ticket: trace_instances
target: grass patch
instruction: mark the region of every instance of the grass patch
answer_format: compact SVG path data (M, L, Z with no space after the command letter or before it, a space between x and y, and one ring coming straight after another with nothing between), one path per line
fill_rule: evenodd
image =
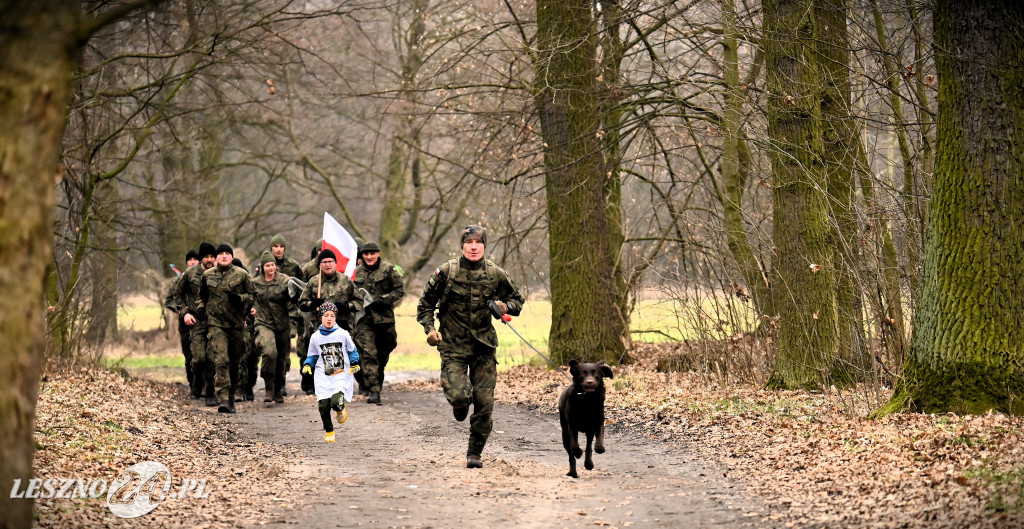
M676 338L691 339L710 333L726 335L734 330L722 320L705 316L722 310L720 299L704 298L698 302L673 299L647 299L639 301L631 317L634 337L638 341L661 342ZM408 298L396 308L396 329L398 336L398 346L391 356L387 369L399 371L436 371L440 369L440 356L436 349L426 344L422 327L416 320L416 298ZM520 316L514 317L509 324L542 353L547 354L551 315L551 305L549 299L532 299L527 301ZM123 304L119 310L119 326L126 330L145 331L160 328L164 323L160 305L152 300L136 297ZM495 322L499 345L497 355L499 371L539 360L535 352L515 334L509 326ZM130 370L154 370L185 367L183 357L177 354L133 355L122 358L105 358L104 363L109 366L120 366ZM291 360L292 367L299 367L297 357L293 353Z
M964 474L966 478L976 481L983 488L987 489L990 494L985 507L991 511L1011 513L1020 513L1024 511L1024 466L1015 466L1003 471L987 467L970 470Z

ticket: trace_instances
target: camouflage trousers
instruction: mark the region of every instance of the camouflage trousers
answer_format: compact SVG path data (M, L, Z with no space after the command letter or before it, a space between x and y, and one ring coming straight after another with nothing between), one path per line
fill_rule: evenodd
M192 364L191 335L190 329L179 316L178 321L178 328L180 345L185 361L186 376L190 389L193 394L197 393L196 389L202 390L202 385L197 383L194 377Z
M192 367L194 382L201 391L205 389L207 397L212 397L214 392L215 372L215 364L209 352L208 335L208 324L203 320L189 327L191 347Z
M208 354L213 357L215 368L215 386L217 400L225 401L234 396L239 386L239 369L241 361L244 356L246 343L245 329L226 328L210 325L208 333Z
M242 333L245 338L245 344L240 363L238 379L240 388L246 388L251 390L255 386L257 379L257 373L261 356L255 342L256 339L254 327L247 326Z
M275 330L263 325L256 325L255 349L262 359L260 375L265 381L265 387L273 391L284 387L285 382L286 364L289 360L289 355L291 347L291 329Z
M473 403L473 412L470 418L470 436L467 455L481 455L493 426L492 415L494 404L494 392L497 379L495 350L476 342L470 350L460 349L441 351L441 384L446 398L453 408L466 407Z
M386 367L391 353L397 345L397 334L394 323L376 325L362 320L356 326L354 340L359 352L362 377L362 385L370 392L379 392L384 381Z

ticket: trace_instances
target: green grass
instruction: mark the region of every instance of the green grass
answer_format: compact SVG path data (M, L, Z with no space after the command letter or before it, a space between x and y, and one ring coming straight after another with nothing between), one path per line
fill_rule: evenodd
M121 331L148 331L159 328L163 325L164 317L161 309L161 305L150 300L140 299L133 303L124 303L119 306L118 315L118 326Z
M710 316L724 310L721 299L705 298L699 302L670 299L647 299L639 301L631 317L634 340L648 342L689 339L705 336L719 337L733 334L737 330L722 318ZM396 310L398 345L389 362L389 369L403 371L440 369L440 358L437 350L426 343L422 327L415 321L416 299L408 298ZM551 313L551 302L546 299L532 299L527 301L520 316L514 317L510 323L522 336L541 352L547 355ZM145 331L159 328L164 320L159 305L151 300L138 298L122 306L119 311L119 326L125 330ZM499 342L498 353L499 370L538 361L537 355L506 325L495 322ZM183 367L183 357L175 351L173 355L132 356L125 358L104 359L108 365L119 364L129 370L174 367ZM291 360L293 366L298 366L298 359L293 354Z
M1000 471L987 467L982 467L965 472L965 477L972 480L983 488L989 489L990 494L986 506L989 510L998 512L1017 513L1024 511L1024 471L1024 467L1016 466L1005 471Z

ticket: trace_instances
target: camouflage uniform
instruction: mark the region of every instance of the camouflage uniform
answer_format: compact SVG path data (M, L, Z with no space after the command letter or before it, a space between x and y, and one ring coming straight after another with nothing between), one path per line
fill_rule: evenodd
M317 274L310 278L298 301L299 309L308 313L314 313L319 305L327 301L334 302L338 309L337 322L342 329L350 332L353 327L353 316L361 307L362 299L356 291L351 280L339 270L330 276ZM319 318L313 317L314 322L310 326L310 335L319 325Z
M359 351L364 382L367 390L371 392L379 392L384 379L384 373L391 353L397 345L397 335L395 325L394 307L404 296L404 285L401 270L390 263L378 260L377 266L370 268L364 262L357 267L354 281L356 289L365 289L375 302L365 307L365 314L356 324L354 339Z
M506 302L510 316L520 314L524 300L507 273L487 258L474 262L461 257L447 262L437 269L428 280L417 308L417 320L428 334L434 327L434 312L437 307L442 340L437 346L442 359L441 384L448 402L455 408L464 408L473 403L473 413L470 419L470 437L467 455L480 456L492 428L492 416L496 378L496 360L497 336L487 304L491 299ZM458 273L450 274L456 267ZM448 285L451 274L450 290Z
M289 276L278 272L269 283L262 274L253 279L253 286L255 290L256 310L255 324L256 338L256 349L260 352L262 359L260 374L264 381L266 397L280 396L285 383L285 363L289 360L291 323L289 317L289 307L295 306L288 294L288 286Z
M184 274L177 276L172 280L165 298L165 307L173 312L177 313L179 339L181 348L185 361L186 376L192 396L197 398L202 395L202 385L195 380L192 363L192 359L190 329L184 322L184 307L177 304L181 302L174 294L180 290Z
M311 337L316 328L319 323L318 319L314 313L306 312L300 310L303 319L303 323L298 332L299 339L296 352L300 365L305 362ZM301 274L300 279L307 282L312 278L317 276L319 272L319 267L315 257L301 266L300 271ZM302 389L312 391L313 389L313 383L312 376L308 375L302 375Z
M209 352L208 341L208 324L205 314L198 311L202 279L206 270L201 263L188 268L183 274L180 282L173 287L172 302L182 316L190 313L196 320L195 324L189 327L193 374L196 385L205 390L205 395L208 401L215 397L215 362Z
M232 403L239 384L238 375L239 365L243 357L246 341L245 334L245 321L253 302L254 291L251 279L244 269L231 265L224 267L217 265L204 273L200 289L199 309L206 311L208 329L209 350L216 366L215 386L217 398L222 402Z

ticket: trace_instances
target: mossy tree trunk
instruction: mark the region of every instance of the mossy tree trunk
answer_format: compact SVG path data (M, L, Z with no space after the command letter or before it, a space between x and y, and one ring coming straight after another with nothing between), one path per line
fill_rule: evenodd
M819 386L827 381L835 361L838 345L836 298L837 269L831 244L834 236L829 215L828 181L825 169L822 116L823 80L818 58L812 44L819 36L814 4L805 0L770 0L763 4L764 19L768 129L771 145L775 257L777 275L773 287L779 319L775 372L767 386L774 388L810 388Z
M939 0L934 15L934 47L938 77L937 154L925 248L923 274L904 377L891 400L879 413L907 409L930 412L982 413L989 410L1024 413L1024 265L1024 38L1024 6L1015 1L969 2Z
M3 294L0 311L0 332L4 345L0 360L0 481L4 490L0 497L0 528L28 528L32 521L33 500L9 498L14 479L25 481L32 478L34 415L39 382L40 360L46 347L45 332L44 289L47 264L53 261L54 190L58 172L58 154L65 123L65 110L69 102L71 73L78 55L80 3L75 1L20 1L0 1L0 249L0 290Z
M723 210L723 219L726 235L726 242L748 291L758 316L775 314L771 299L771 284L768 274L756 256L749 241L744 219L743 203L749 174L749 157L742 133L742 122L744 118L744 99L739 74L739 41L740 37L735 8L735 0L721 0L723 38L723 69L724 83L722 121L722 152L720 164L721 185L716 188Z
M867 378L872 366L871 355L866 343L863 314L864 309L858 277L861 255L859 238L854 177L858 140L851 108L851 90L849 76L849 53L846 0L818 0L815 5L814 14L818 37L814 43L818 53L816 58L821 69L823 90L822 103L824 162L826 187L832 219L832 234L830 240L836 272L836 310L838 329L837 360L830 377L833 384L846 385Z
M617 297L615 305L623 332L623 338L629 343L630 335L628 331L630 315L629 284L626 280L621 251L625 240L622 209L621 150L621 124L623 113L621 102L622 95L621 68L625 50L621 35L624 14L619 0L601 0L600 4L601 24L599 74L600 82L599 114L601 121L599 133L603 142L605 198L607 205L609 248L613 255L614 262L613 283Z
M535 98L545 144L544 159L549 237L552 318L549 347L553 360L563 363L572 358L595 360L603 358L610 363L618 363L625 353L624 337L627 331L621 313L619 288L615 280L620 248L612 248L615 230L609 218L609 187L606 181L617 173L608 171L602 150L600 104L598 95L597 24L593 15L593 2L586 0L539 0L537 4L537 38Z

